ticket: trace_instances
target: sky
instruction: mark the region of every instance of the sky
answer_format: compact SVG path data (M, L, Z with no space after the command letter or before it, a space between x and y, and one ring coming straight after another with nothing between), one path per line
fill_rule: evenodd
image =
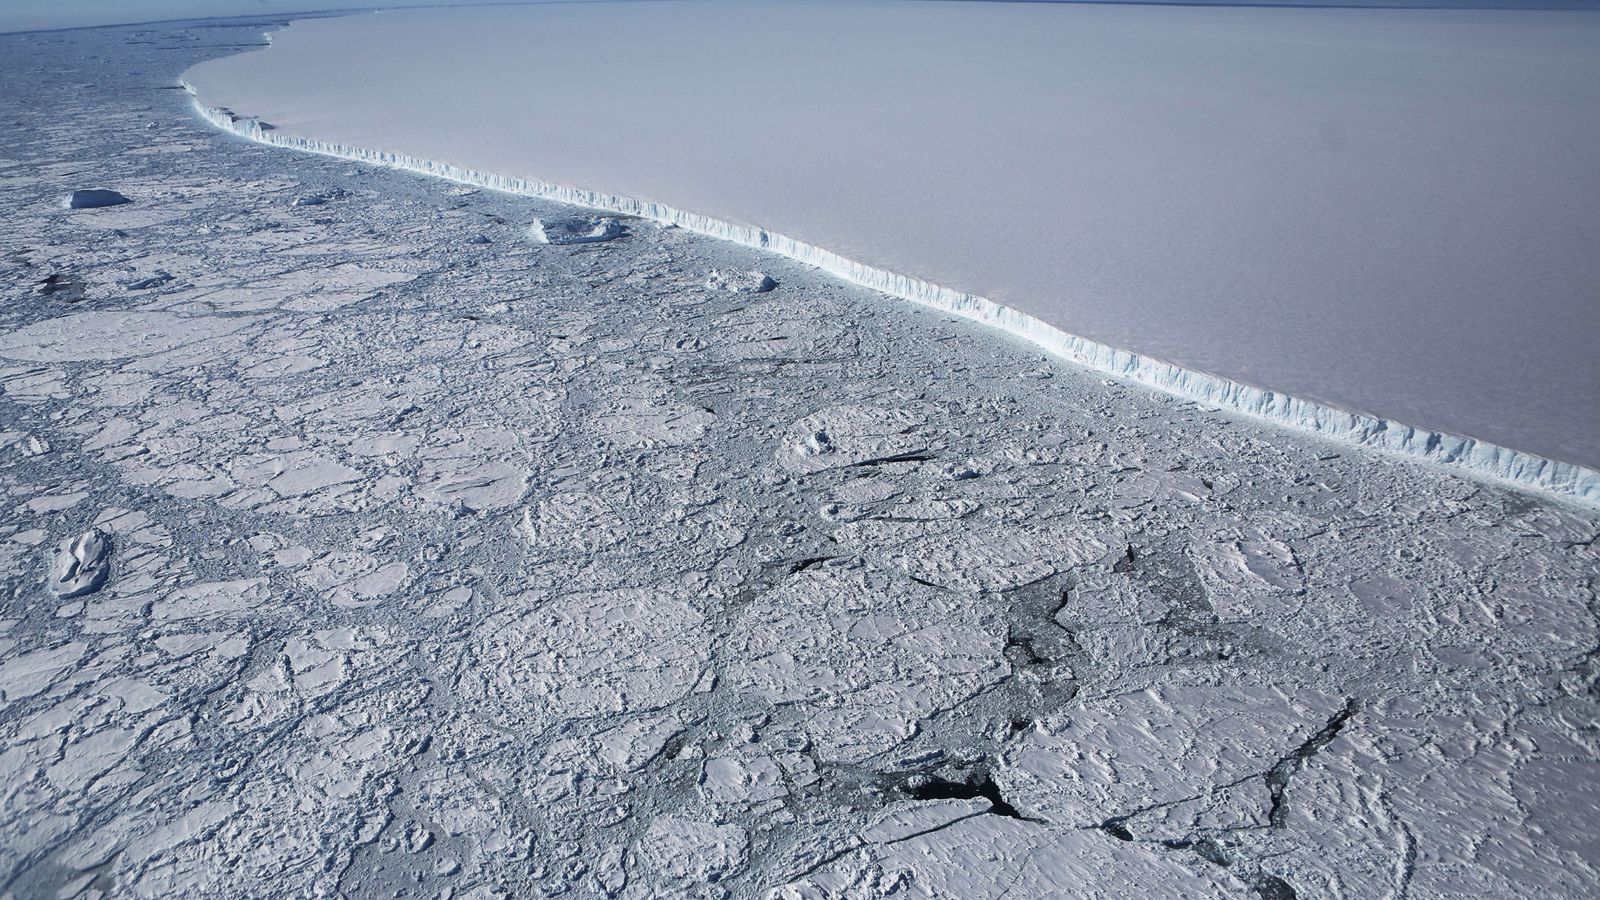
M297 0L0 0L0 33L31 30L134 23L184 18L293 13L335 9L383 8L411 6L480 5L484 0ZM1130 0L1136 2L1170 2L1185 5L1349 5L1355 6L1549 8L1600 8L1600 0ZM1058 2L1054 0L1024 0L1024 2ZM1100 2L1131 2L1127 0L1100 0Z

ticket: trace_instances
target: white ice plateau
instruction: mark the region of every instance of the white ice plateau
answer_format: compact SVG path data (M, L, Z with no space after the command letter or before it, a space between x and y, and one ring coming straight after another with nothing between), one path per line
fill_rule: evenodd
M664 221L791 256L880 290L997 324L1075 361L1196 399L1590 499L1600 496L1600 353L1600 166L1600 13L1507 11L1126 8L1071 4L917 3L707 3L557 4L518 8L410 11L298 22L276 34L271 49L201 63L184 76L217 123L262 141L411 168L466 182Z

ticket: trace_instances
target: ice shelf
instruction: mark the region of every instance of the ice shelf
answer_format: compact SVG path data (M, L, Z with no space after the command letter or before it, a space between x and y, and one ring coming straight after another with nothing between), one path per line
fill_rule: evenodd
M785 256L894 297L926 305L989 325L1024 339L1074 363L1202 403L1373 449L1401 454L1591 504L1600 503L1600 471L1523 452L1476 439L1426 429L1348 411L1171 364L1070 334L1040 319L981 297L857 262L825 248L757 227L724 221L661 204L604 192L467 169L446 162L285 134L224 108L207 106L193 85L184 83L200 116L219 128L255 142L425 174L463 184L646 219Z

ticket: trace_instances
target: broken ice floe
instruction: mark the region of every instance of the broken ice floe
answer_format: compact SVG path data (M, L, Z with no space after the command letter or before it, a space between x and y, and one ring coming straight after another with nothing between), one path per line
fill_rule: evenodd
M130 199L116 191L101 189L80 189L72 192L64 201L64 207L71 209L86 209L107 207L130 203Z
M552 216L535 219L529 229L530 236L537 242L555 245L565 245L603 242L613 240L623 236L625 230L617 219L610 217L580 216Z
M185 317L163 312L103 311L46 319L0 335L0 357L37 362L112 360L159 353L236 332L258 321L257 317Z
M1594 581L1600 519L1359 452L1329 459L1320 446L1059 368L1049 391L1020 390L1013 374L1039 358L961 325L884 310L872 296L795 268L770 295L705 290L706 273L763 267L759 257L681 233L635 230L600 253L538 249L503 227L551 209L500 194L442 207L400 175L204 140L180 162L99 153L128 129L71 127L30 153L85 169L71 182L125 185L135 204L61 216L51 183L21 209L24 261L0 254L27 299L0 334L0 387L13 415L0 428L0 571L17 609L0 617L0 724L10 791L4 830L32 841L6 883L17 896L266 893L284 878L320 894L468 893L491 882L514 896L838 896L1140 896L1591 896L1598 877L1592 840ZM110 536L115 573L96 594L61 601L43 588L57 540L94 526ZM363 189L313 210L292 210L293 197L359 179ZM65 277L85 279L95 315L66 316ZM783 451L788 425L822 412L795 436L816 439L813 456ZM46 46L46 75L94 57ZM122 287L161 270L174 282L139 294ZM174 226L120 229L155 212L183 217ZM51 272L63 275L48 298L30 292ZM34 168L0 158L0 181ZM51 106L73 124L85 106Z
M708 289L750 293L767 293L777 287L777 282L765 273L754 270L738 272L729 272L713 269L707 277L706 285Z
M110 542L108 536L98 528L92 528L79 536L62 541L56 552L52 567L50 585L52 591L62 598L71 598L94 593L104 584L109 573Z

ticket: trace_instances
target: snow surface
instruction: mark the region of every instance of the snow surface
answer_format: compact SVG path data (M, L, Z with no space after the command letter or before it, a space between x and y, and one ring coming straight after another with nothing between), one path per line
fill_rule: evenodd
M1046 4L688 2L397 12L297 23L277 34L271 50L202 63L186 75L206 103L271 122L273 139L314 138L326 149L387 151L471 173L545 182L710 216L708 226L747 223L839 256L832 268L897 273L996 302L1075 336L1300 398L1590 466L1600 462L1600 356L1600 166L1600 16L1592 13L1142 8ZM1026 318L989 310L988 317L1051 344ZM1145 372L1149 380L1193 387L1193 375ZM1327 413L1316 406L1289 416L1320 428ZM1079 347L1076 355L1126 370L1127 362ZM1267 408L1286 401L1252 397L1236 405ZM1198 393L1229 403L1229 386Z

